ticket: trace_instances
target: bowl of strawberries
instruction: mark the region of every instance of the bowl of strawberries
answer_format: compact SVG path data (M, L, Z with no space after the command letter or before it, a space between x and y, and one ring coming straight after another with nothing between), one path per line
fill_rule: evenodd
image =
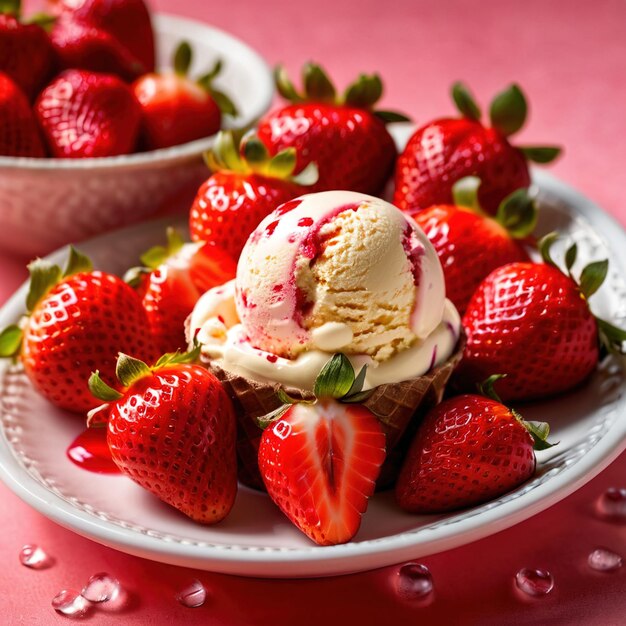
M50 15L22 18L18 2L8 4L0 16L0 198L3 225L0 249L25 256L42 255L58 246L187 205L207 173L201 155L211 147L219 129L247 128L268 109L274 92L270 69L255 51L231 35L204 24L173 16L151 15L143 0L118 0L112 3L90 0L80 3L51 0L46 7Z

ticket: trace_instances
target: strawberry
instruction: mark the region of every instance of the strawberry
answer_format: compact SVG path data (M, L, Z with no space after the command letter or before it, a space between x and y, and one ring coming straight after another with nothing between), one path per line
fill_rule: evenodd
M304 93L300 95L289 80L283 68L279 67L276 72L276 84L281 95L292 103L269 114L260 121L257 133L273 155L291 146L297 150L298 157L295 173L300 172L309 162L316 162L319 169L319 179L311 190L316 191L339 189L374 194L381 192L392 170L397 153L394 141L386 128L385 123L408 120L405 116L390 111L373 111L373 107L382 95L383 87L379 75L362 75L348 88L343 96L338 97L335 88L322 68L315 64L307 64L303 70Z
M221 72L221 61L218 60L211 71L195 81L187 77L192 58L192 51L188 42L182 42L176 50L174 58L174 72L146 74L135 81L132 88L143 110L143 140L145 147L149 150L173 146L213 135L221 128L222 113L233 116L237 115L236 107L225 94L215 89L212 85L213 80Z
M26 96L16 84L6 75L0 73L0 155L9 156L43 157L45 154L38 127Z
M93 412L89 417L107 418L107 440L113 461L122 472L142 487L197 522L205 524L215 523L225 518L232 508L237 490L236 455L235 450L236 424L232 404L218 380L204 368L191 363L199 354L199 350L184 354L165 354L152 368L139 360L120 353L117 365L117 373L123 389L122 394L108 386L96 371L88 382L94 395L107 403Z
M508 263L530 260L519 240L529 236L536 224L536 209L526 190L520 189L508 196L500 205L496 220L476 211L476 203L455 195L455 205L436 205L423 210L408 211L425 233L435 248L444 270L447 297L453 302L459 313L463 314L472 295L484 278L493 270ZM464 203L474 206L474 210L467 207ZM474 197L478 187L471 192ZM469 179L461 179L460 184Z
M515 411L503 405L493 390L493 383L499 376L489 378L481 390L489 396L472 394L457 396L444 401L425 416L407 454L395 488L396 499L401 508L412 513L441 513L486 502L512 490L530 478L535 473L536 461L534 451L552 447L546 440L550 430L546 423L527 422Z
M72 22L80 22L110 36L111 40L115 41L116 46L125 50L124 56L132 57L140 72L154 71L155 61L155 55L154 36L148 9L143 0L48 0L47 4L55 15L72 18ZM112 71L110 68L102 71Z
M41 24L33 21L27 22L20 21L20 0L4 0L0 9L0 72L7 74L25 93L29 100L33 99L39 88L41 88L52 72L54 61L54 53L48 36ZM47 21L42 19L42 24Z
M466 389L485 377L486 373L496 371L508 375L497 383L497 391L504 400L540 398L568 390L585 380L595 369L599 356L599 338L609 351L621 351L626 332L594 317L586 300L599 289L607 273L608 261L593 262L582 270L579 285L572 276L571 270L576 258L577 249L574 243L566 253L567 275L554 264L549 249L557 235L549 235L540 244L544 264L512 263L495 270L481 283L468 305L463 321L468 343L456 374L456 384Z
M141 257L142 267L131 270L126 282L140 285L142 292L142 302L147 314L151 332L160 352L172 352L186 347L187 343L184 330L184 323L201 295L211 288L227 282L235 277L236 262L214 244L185 244L176 231L168 229L167 234L168 242L167 246L157 246L149 250Z
M98 362L106 376L113 377L117 353L122 350L146 359L154 356L146 314L138 297L132 289L116 276L92 269L91 262L72 248L65 271L45 260L36 260L29 265L31 283L26 303L28 313L18 325L8 326L0 335L0 357L14 356L21 360L26 374L36 389L51 402L61 408L81 413L95 406L87 385L88 378Z
M129 87L115 76L79 70L66 70L54 79L41 93L35 105L35 110L38 120L53 156L61 158L104 157L130 153L134 149L139 130L141 110Z
M297 177L292 176L296 163L295 149L290 148L270 158L264 145L254 136L248 136L243 142L241 149L242 155L238 154L233 135L229 133L220 133L216 139L213 151L207 155L207 163L215 173L202 184L191 207L189 225L192 240L211 242L223 249L234 258L238 258L249 235L264 218L282 204L305 192L302 186L315 182L317 172L312 163Z
M432 205L452 203L452 185L460 179L469 176L477 176L482 182L479 192L479 202L486 212L493 215L504 198L519 188L526 188L531 184L527 162L548 163L558 156L560 149L555 147L513 147L507 139L522 127L526 119L527 107L525 96L517 85L513 85L498 95L491 104L490 115L491 127L482 126L481 112L468 91L461 83L456 83L451 93L462 117L457 119L447 118L436 120L420 128L413 134L399 158L396 166L394 204L405 211L424 209Z
M333 545L347 542L357 533L370 496L374 493L375 483L385 456L385 437L381 425L373 414L363 406L343 404L332 398L341 398L349 402L358 398L359 387L354 388L356 379L351 365L345 356L339 354L334 356L320 373L315 386L315 395L319 398L314 404L306 403L287 404L274 415L270 416L259 447L259 468L269 495L286 516L304 533L319 545ZM283 391L282 396L287 403L294 402Z
M68 69L79 69L116 75L126 81L132 81L144 71L144 66L123 46L109 33L90 24L78 20L70 15L63 15L56 20L50 34L51 42L61 67Z

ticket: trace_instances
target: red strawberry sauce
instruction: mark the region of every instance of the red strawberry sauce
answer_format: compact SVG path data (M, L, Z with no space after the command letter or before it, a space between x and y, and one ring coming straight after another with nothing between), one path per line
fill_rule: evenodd
M67 456L74 464L83 469L97 473L110 474L121 473L111 458L107 442L107 428L89 428L82 433L71 443L66 452Z

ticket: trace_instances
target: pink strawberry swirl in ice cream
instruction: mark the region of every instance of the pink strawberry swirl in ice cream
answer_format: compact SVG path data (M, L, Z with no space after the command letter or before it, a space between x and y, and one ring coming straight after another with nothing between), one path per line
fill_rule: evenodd
M356 368L368 364L367 387L421 375L450 356L459 337L460 319L454 307L446 299L443 272L434 249L418 226L394 206L377 198L352 192L333 191L307 195L286 203L261 222L244 247L234 282L208 292L198 303L190 319L190 333L197 333L206 355L217 360L222 367L259 380L270 380L310 390L319 370L334 352L345 352Z

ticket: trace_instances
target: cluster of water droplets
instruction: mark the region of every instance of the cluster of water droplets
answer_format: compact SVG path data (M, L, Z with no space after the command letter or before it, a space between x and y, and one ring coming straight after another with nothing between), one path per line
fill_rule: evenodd
M103 603L115 602L121 596L122 588L118 580L106 573L99 573L92 576L80 592L69 589L61 590L52 600L52 607L59 613L71 618L82 618L97 606Z

